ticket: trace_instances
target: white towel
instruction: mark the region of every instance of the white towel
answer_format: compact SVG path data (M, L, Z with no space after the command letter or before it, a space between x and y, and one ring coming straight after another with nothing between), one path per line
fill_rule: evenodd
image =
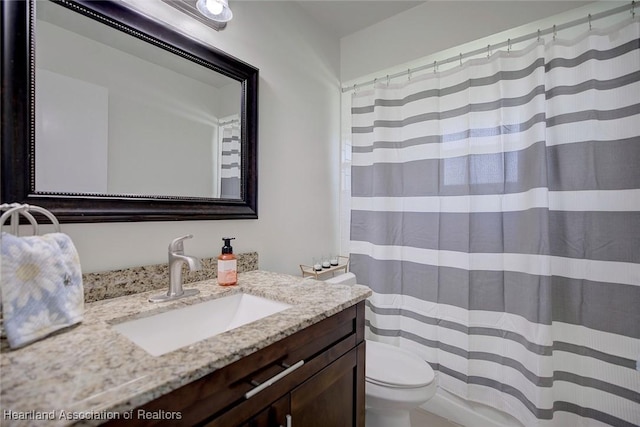
M1 236L1 259L0 282L4 327L9 344L13 348L20 347L41 339L54 332L82 321L84 306L84 295L81 270L78 254L69 236L62 233L52 233L41 236L19 237L3 232Z

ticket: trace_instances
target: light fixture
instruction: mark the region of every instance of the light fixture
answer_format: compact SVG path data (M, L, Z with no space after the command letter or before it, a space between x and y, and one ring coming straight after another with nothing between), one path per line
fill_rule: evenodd
M217 22L221 22L225 23L231 20L233 16L232 12L228 5L228 0L197 0L196 6L199 12L206 17L213 20Z

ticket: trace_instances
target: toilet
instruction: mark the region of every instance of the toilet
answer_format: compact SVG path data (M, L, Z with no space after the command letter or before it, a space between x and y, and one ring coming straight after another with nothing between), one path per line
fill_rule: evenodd
M389 344L367 340L366 345L365 391L366 397L366 427L410 427L410 412L429 400L436 393L436 384L434 372L428 363L412 352ZM325 281L334 284L352 285L357 283L354 273L345 273Z

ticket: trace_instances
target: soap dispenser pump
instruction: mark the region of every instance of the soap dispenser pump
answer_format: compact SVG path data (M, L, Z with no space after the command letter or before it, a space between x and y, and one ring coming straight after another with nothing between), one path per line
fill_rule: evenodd
M233 249L229 241L236 239L234 238L227 238L223 238L224 244L221 255L218 256L217 267L217 283L222 286L229 286L236 285L237 281L237 258L233 253Z

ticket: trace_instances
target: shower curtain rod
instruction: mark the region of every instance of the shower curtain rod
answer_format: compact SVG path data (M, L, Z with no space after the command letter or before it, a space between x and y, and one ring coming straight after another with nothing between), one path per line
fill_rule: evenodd
M555 25L544 30L539 29L535 32L492 45L487 45L487 47L478 49L439 61L425 65L417 67L393 74L388 74L379 78L341 88L341 92L357 91L358 88L374 84L379 80L386 80L388 84L391 79L408 75L414 72L418 72L432 68L437 68L437 66L458 61L462 64L463 59L475 56L486 52L489 55L492 49L498 49L506 46L509 50L511 45L535 38L539 38L544 35L553 34L555 39L557 32L566 29L587 23L589 24L589 29L591 29L591 23L596 20L601 19L619 13L627 11L631 13L632 18L635 18L635 0L628 5L621 6L592 15L589 13L587 17L578 19L559 25Z

